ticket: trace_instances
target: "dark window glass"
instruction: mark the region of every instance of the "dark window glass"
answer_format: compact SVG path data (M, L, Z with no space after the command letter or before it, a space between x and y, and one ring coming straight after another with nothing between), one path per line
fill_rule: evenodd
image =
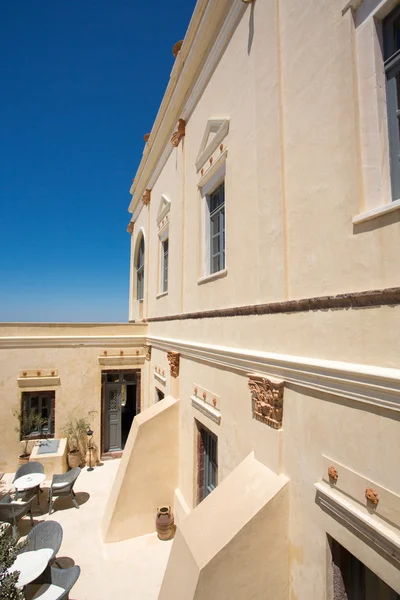
M22 394L21 432L21 438L47 436L54 436L55 406L55 393L51 392L31 393L27 392Z
M168 268L169 246L169 240L167 239L163 241L162 246L162 252L163 266L162 273L163 271L162 286L162 291L164 292L168 291Z
M392 194L393 201L400 198L400 104L400 7L397 7L383 22L384 52L384 60L386 79L386 89L388 120L391 176Z
M137 300L143 300L144 296L144 265L145 249L144 238L142 235L139 247L137 257L136 267L137 287Z
M225 209L224 186L223 182L216 190L209 195L208 199L210 218L210 273L212 274L224 269L225 267Z

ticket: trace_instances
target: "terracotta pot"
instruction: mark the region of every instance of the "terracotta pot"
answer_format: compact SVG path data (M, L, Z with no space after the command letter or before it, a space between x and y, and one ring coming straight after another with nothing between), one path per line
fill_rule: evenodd
M18 458L18 465L22 465L28 463L30 458L30 455L20 455Z
M71 469L80 466L82 462L82 458L80 452L75 452L77 453L68 453L68 464Z
M175 532L174 520L174 516L171 510L171 507L163 506L157 509L156 524L156 528L159 540L168 540L172 538Z

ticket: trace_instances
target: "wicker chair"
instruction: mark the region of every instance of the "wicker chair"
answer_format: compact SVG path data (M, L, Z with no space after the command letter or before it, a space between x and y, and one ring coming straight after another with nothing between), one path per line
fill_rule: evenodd
M52 567L48 568L46 571L45 583L36 591L37 586L33 587L35 592L32 600L38 600L51 597L54 600L68 600L70 591L78 579L80 574L80 566L74 566L67 569L59 569ZM32 598L30 584L25 589L27 598Z
M79 506L75 498L75 493L73 489L76 480L80 474L81 470L81 467L77 467L64 474L60 475L53 475L53 477L49 492L49 516L52 512L53 500L54 497L63 496L71 496L72 501L75 507L79 510Z
M60 524L54 521L43 521L34 527L29 533L26 539L26 543L21 550L21 553L30 551L34 551L42 549L50 549L53 551L51 556L49 558L49 562L53 560L60 548L63 537L63 530Z
M8 523L12 525L14 537L17 535L17 525L20 519L28 513L30 514L31 524L33 527L32 504L35 497L33 494L27 501L15 501L9 493L0 500L0 521Z
M14 477L13 482L14 483L16 479L17 479L23 476L33 473L43 473L44 475L44 469L43 464L37 461L29 461L19 467Z
M44 468L41 462L35 461L30 461L25 464L21 465L18 469L13 479L13 483L20 477L34 473L40 473L44 474ZM17 491L15 495L16 499L30 497L29 493L31 490L27 491ZM34 492L38 494L38 504L39 502L39 490L42 494L43 490L38 485Z

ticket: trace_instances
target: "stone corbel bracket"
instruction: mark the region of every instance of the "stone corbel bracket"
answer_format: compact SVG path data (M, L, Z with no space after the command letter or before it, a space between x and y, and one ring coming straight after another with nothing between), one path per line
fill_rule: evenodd
M185 135L185 133L186 123L184 119L180 118L178 121L177 129L173 134L171 138L171 143L174 147L178 147L179 144L181 140Z
M180 358L180 354L178 352L170 351L167 353L167 357L170 367L170 373L172 377L177 378L179 375Z
M127 227L127 231L129 234L133 234L134 226L134 222L132 221L130 221Z
M251 392L252 401L253 417L262 422L275 429L282 429L283 411L284 380L268 378L263 375L257 374L248 374L249 379L248 386Z
M151 359L151 352L152 348L151 345L144 345L144 349L145 359L148 361L152 360Z
M146 206L150 203L151 197L151 191L150 189L146 189L143 195L142 199L142 203L145 207Z

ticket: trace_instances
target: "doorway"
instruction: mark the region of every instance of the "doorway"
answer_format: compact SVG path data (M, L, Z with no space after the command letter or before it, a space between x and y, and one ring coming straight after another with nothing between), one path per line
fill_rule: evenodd
M120 452L124 449L134 417L140 412L140 370L128 370L124 371L114 370L102 371L102 452Z
M333 581L333 600L400 600L400 596L347 550L336 541L328 536L332 553Z

